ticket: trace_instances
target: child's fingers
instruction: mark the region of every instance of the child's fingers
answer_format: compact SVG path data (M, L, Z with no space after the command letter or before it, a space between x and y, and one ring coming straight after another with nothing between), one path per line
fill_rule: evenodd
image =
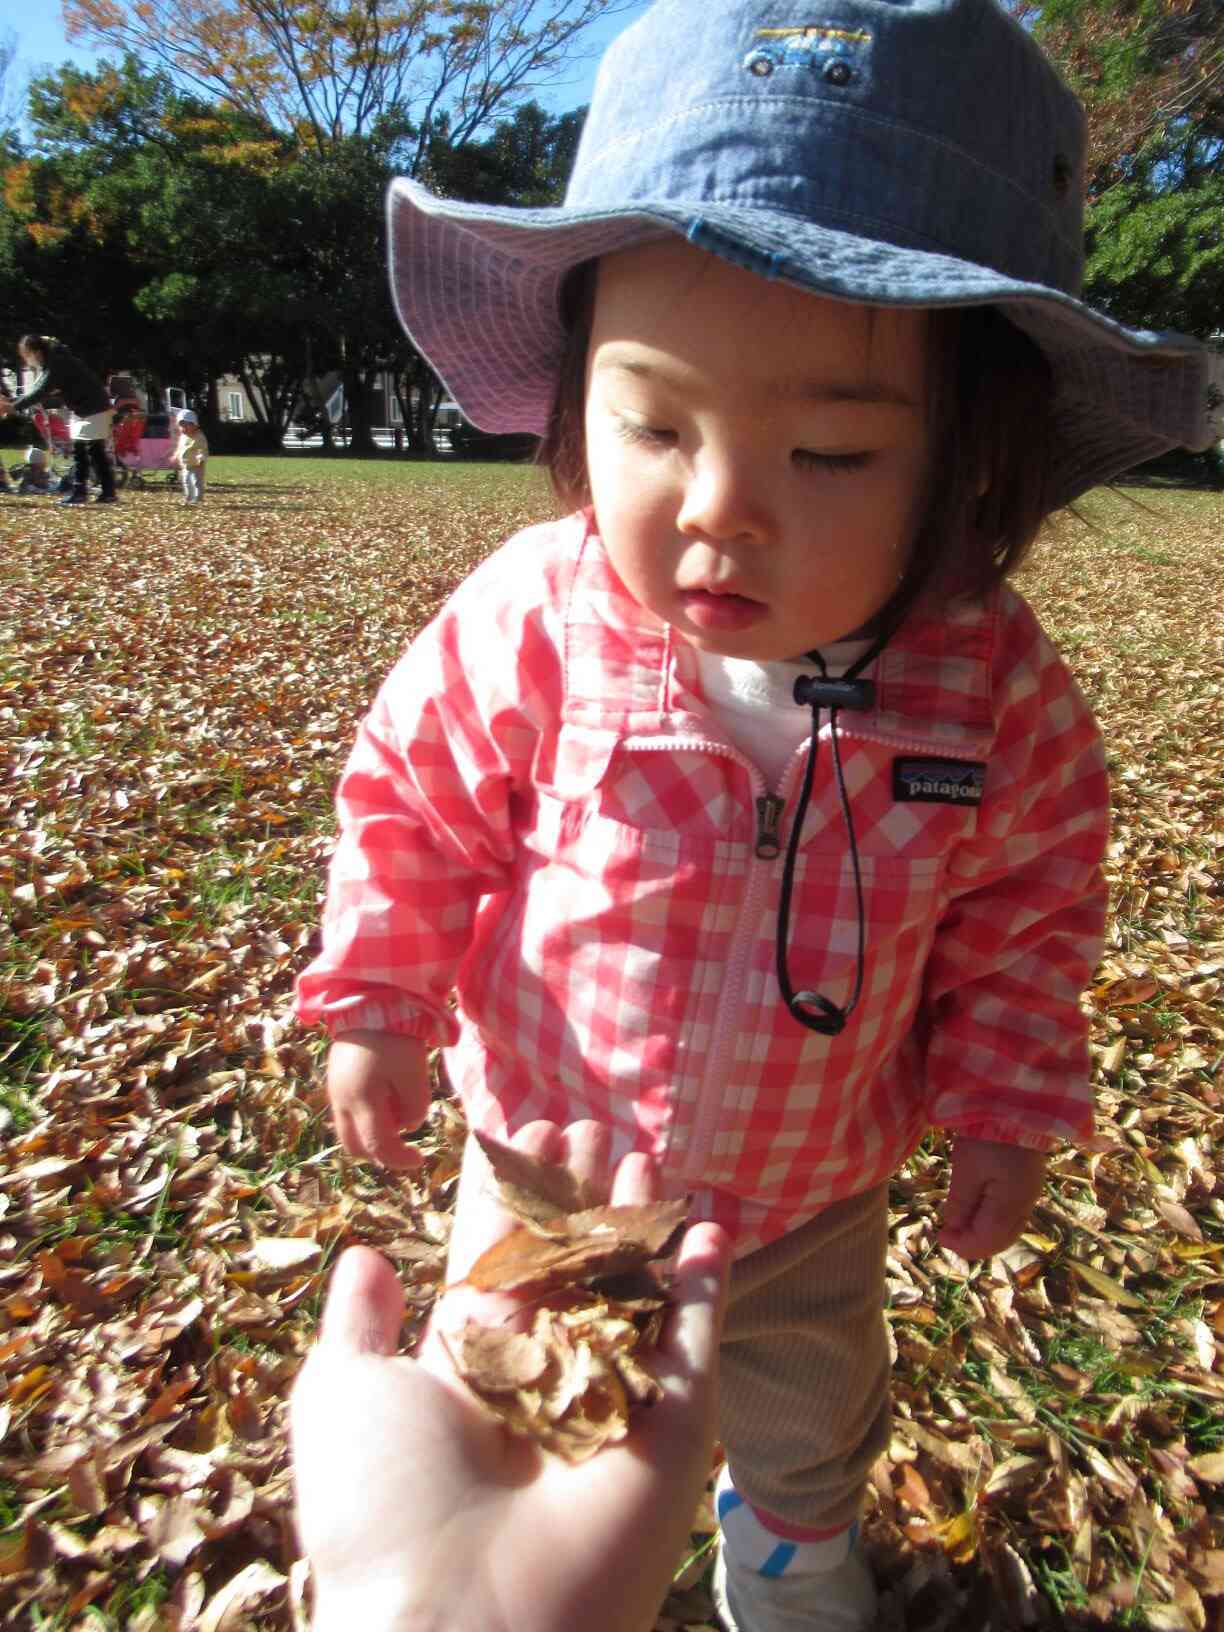
M976 1172L970 1171L967 1164L959 1163L953 1159L948 1190L942 1212L944 1230L958 1233L968 1229L984 1197L986 1187Z
M979 1193L970 1212L962 1218L959 1214L946 1211L943 1225L938 1234L940 1244L967 1259L987 1258L1003 1250L1014 1241L1023 1225L1028 1209L1016 1196L993 1193L985 1186Z
M975 1232L978 1238L977 1256L988 1257L1003 1251L1015 1241L1025 1227L1031 1210L1031 1198L1025 1193L1005 1193L996 1198L988 1197L975 1220Z
M397 1098L389 1091L384 1091L361 1098L337 1116L338 1124L343 1115L351 1128L355 1149L346 1143L346 1148L397 1171L413 1171L421 1166L423 1158L416 1148L406 1144L402 1137L404 1122Z

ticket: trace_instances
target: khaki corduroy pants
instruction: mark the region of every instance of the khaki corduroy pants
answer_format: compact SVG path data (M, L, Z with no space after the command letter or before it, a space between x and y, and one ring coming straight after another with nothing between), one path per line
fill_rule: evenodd
M720 1432L737 1490L747 1501L794 1525L835 1528L853 1522L858 1515L869 1471L890 1436L889 1349L883 1309L888 1185L884 1184L833 1205L807 1224L738 1261L733 1267L728 1311L720 1357Z

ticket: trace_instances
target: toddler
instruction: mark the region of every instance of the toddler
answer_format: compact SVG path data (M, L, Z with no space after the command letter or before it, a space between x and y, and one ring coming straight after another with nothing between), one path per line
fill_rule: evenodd
M868 1471L889 1439L888 1349L883 1311L888 1181L931 1125L950 1130L954 1153L940 1240L966 1258L1000 1252L1021 1230L1053 1147L1090 1133L1092 1112L1081 996L1101 947L1107 791L1101 740L1072 678L1008 577L1050 511L1167 446L1208 442L1220 399L1207 350L1193 340L1128 331L1080 303L1083 116L1030 37L991 0L844 0L821 11L743 0L660 0L606 55L564 206L522 210L443 200L402 179L389 197L393 289L403 323L468 418L484 429L536 431L568 517L515 536L470 576L394 669L362 725L338 793L340 826L319 954L299 982L299 1016L331 1032L328 1092L344 1148L403 1169L418 1161L401 1137L428 1109L427 1052L437 1044L472 1124L501 1136L533 1120L596 1119L613 1152L650 1151L668 1184L732 1232L738 1253L721 1359L718 1608L738 1632L845 1632L874 1624L875 1590L855 1534ZM469 1151L457 1209L460 1229L481 1161Z
M185 503L189 505L200 503L204 497L205 472L209 449L207 441L194 410L184 409L177 413L178 437L170 462L180 468Z
M49 457L45 448L32 444L27 448L25 462L21 469L17 491L20 496L50 492L53 485Z

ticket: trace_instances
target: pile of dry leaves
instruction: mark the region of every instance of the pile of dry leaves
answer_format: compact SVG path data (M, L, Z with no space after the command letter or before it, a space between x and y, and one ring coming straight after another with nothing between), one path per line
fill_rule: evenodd
M684 1198L636 1205L606 1205L569 1172L477 1133L476 1137L498 1179L501 1202L517 1222L513 1230L484 1251L467 1273L466 1282L480 1292L516 1293L534 1313L529 1331L471 1321L447 1344L459 1374L506 1427L577 1463L628 1435L633 1408L654 1404L662 1391L644 1362L657 1344L668 1302L665 1259L677 1247L688 1208Z
M306 1583L289 1521L283 1402L313 1330L331 1261L347 1241L377 1244L399 1265L416 1315L429 1308L441 1273L463 1131L452 1106L435 1103L421 1176L395 1183L340 1158L323 1117L319 1046L290 1022L290 980L308 955L330 836L330 790L357 716L403 642L490 544L549 502L530 471L428 473L407 466L399 486L316 486L234 479L221 461L208 506L185 512L157 493L96 514L12 504L0 512L0 727L6 743L0 802L0 1543L0 1624L17 1628L280 1632L305 1623ZM866 1535L886 1596L882 1629L1148 1626L1166 1632L1218 1628L1224 1602L1224 1190L1221 1185L1224 934L1219 885L1224 804L1218 556L1224 500L1168 492L1149 514L1118 496L1093 495L1094 531L1072 522L1040 549L1025 581L1106 727L1116 792L1111 945L1087 1000L1101 1113L1096 1149L1061 1154L1029 1230L1008 1254L969 1267L933 1244L946 1163L933 1137L895 1181L889 1273L897 1409L893 1443L873 1473ZM516 1346L514 1388L494 1387L510 1416L538 1408L560 1426L596 1375L614 1418L635 1388L639 1311L618 1290L576 1314L547 1305L548 1328ZM703 1579L713 1527L707 1504L694 1520L694 1550L658 1623L669 1632L713 1624ZM565 1257L572 1227L538 1219L526 1228ZM586 1426L603 1410L592 1393L576 1418Z

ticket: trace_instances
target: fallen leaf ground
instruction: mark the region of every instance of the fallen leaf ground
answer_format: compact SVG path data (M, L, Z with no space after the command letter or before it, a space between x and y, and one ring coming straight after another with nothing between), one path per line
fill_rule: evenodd
M493 541L550 509L541 479L530 469L291 460L213 462L210 500L189 514L168 490L135 494L114 511L61 511L41 500L0 503L0 1246L0 1625L52 1629L282 1629L305 1624L306 1583L288 1520L283 1400L314 1327L331 1260L348 1240L379 1244L401 1267L414 1309L427 1307L441 1267L462 1128L445 1100L434 1105L424 1181L401 1186L340 1158L323 1115L319 1045L290 1021L290 986L312 939L331 830L330 790L357 716L400 647ZM1110 946L1088 997L1100 1111L1098 1149L1059 1155L1048 1193L1020 1244L988 1265L965 1266L932 1242L946 1153L933 1136L894 1183L889 1319L897 1347L895 1438L875 1471L867 1531L890 1629L1130 1626L1193 1632L1224 1626L1224 1183L1221 1179L1224 935L1220 888L1224 785L1220 495L1147 490L1093 494L1040 548L1023 582L1098 711L1110 745L1116 802ZM713 1624L704 1581L712 1526L706 1511L658 1626L671 1632Z

